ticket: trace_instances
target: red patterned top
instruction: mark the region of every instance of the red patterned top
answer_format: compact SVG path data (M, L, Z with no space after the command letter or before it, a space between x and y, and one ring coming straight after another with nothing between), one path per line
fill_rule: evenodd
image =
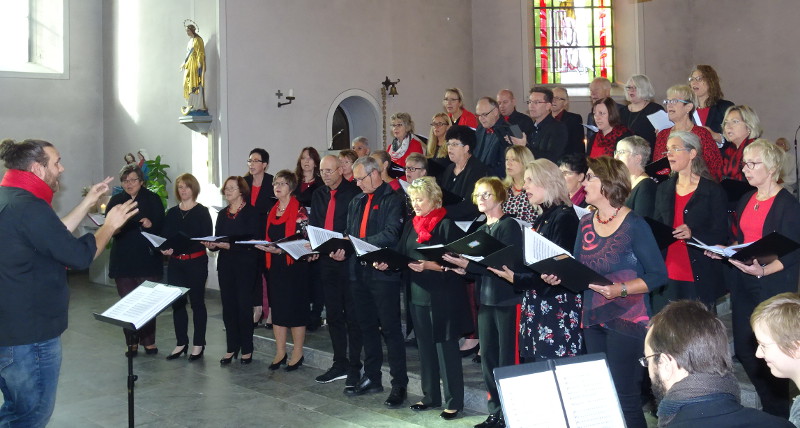
M743 157L743 152L745 148L755 140L752 139L745 139L739 147L737 148L735 144L727 140L721 149L721 154L723 161L722 177L742 181L746 180L743 173L741 164Z
M691 132L700 137L703 158L707 166L712 177L719 181L722 177L723 161L719 150L713 138L708 130L699 126L693 126ZM659 132L657 135L653 155L653 162L665 157L666 146L668 138L672 128L668 128Z
M589 158L596 158L602 156L608 156L613 157L616 145L618 141L626 137L633 135L627 127L623 125L616 125L608 134L604 135L601 131L596 133L592 142Z

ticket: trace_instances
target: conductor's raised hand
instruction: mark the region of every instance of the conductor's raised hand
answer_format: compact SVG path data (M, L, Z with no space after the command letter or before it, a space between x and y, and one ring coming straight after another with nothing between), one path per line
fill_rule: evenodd
M104 194L110 189L109 185L113 178L109 176L105 178L102 182L95 184L90 188L85 197L85 200L91 205L95 204L103 194Z
M137 202L134 200L129 200L121 204L116 205L107 212L104 225L107 225L116 230L123 226L129 219L138 213Z

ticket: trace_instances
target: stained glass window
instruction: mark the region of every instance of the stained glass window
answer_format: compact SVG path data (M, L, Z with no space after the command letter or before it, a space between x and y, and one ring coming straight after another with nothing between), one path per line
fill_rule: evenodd
M612 13L611 7L612 0L533 0L533 49L535 80L537 84L587 84L597 77L605 77L614 82L613 61Z

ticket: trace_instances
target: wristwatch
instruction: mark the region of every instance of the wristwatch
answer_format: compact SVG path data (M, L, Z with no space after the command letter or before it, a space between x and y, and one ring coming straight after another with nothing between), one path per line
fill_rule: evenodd
M621 292L620 297L624 298L628 296L628 293L626 285L623 281L621 284Z

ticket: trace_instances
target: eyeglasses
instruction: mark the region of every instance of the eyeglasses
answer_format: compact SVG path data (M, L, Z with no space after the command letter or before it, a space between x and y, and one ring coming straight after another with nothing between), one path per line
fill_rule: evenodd
M638 89L636 86L630 85L626 85L624 88L625 90L632 91Z
M548 102L547 101L537 100L526 100L526 104L529 105L533 104L535 105L544 104L548 104Z
M278 181L274 181L273 183L273 187L283 186L286 185L288 186L288 183L284 181L280 182Z
M763 164L763 162L747 161L743 161L741 164L742 169L744 169L746 167L751 170L755 169L756 165Z
M448 124L444 122L433 122L429 124L431 125L429 126L436 127L440 127L445 126Z
M447 147L457 147L464 146L464 144L460 142L448 142L446 143Z
M648 367L649 365L648 359L652 357L654 357L659 355L662 353L655 353L650 355L639 358L638 361L642 367Z
M664 152L661 154L665 156L671 153L675 154L682 151L688 151L691 149L676 147L672 147L674 148L669 148Z
M122 180L123 185L124 184L134 184L140 181L138 178L134 178L136 179L132 179Z
M622 149L618 149L614 151L614 155L616 156L620 156L633 153L631 151Z
M334 169L321 169L320 171L322 175L328 175L332 174L337 170L340 168L336 168Z
M569 176L576 175L577 173L572 171L568 171L562 170L562 174L564 177Z
M553 99L556 100L560 101L565 102L568 100L565 98L554 96L553 95Z
M393 124L389 125L393 128L397 128L406 126L405 125L401 123L399 124Z
M230 192L239 191L238 185L237 187L225 187L223 190L226 192Z
M482 118L486 118L497 108L495 107L489 111L485 113L475 114L478 116Z
M678 104L676 103L688 104L692 102L690 100L680 99L665 99L661 102L665 105Z
M458 98L444 98L443 101L446 102L452 102L459 101L462 99Z
M486 200L493 196L494 196L494 194L490 192L482 192L484 193L477 194L473 194L473 196L477 199L482 200Z
M704 76L691 76L688 78L688 82L690 83L694 81L695 82L702 82L706 79L705 78Z
M254 159L248 159L247 162L248 164L255 163L267 163L262 160Z
M591 173L586 173L585 177L585 181L591 181L594 179L599 177Z
M728 125L737 125L743 123L743 121L736 119L731 119L733 120L724 121L722 122L722 126L724 127Z
M356 184L362 183L361 182L371 176L369 174L365 176L359 178L354 176L354 180Z
M405 169L406 172L411 172L411 173L415 172L419 170L424 170L425 168L420 167L416 167L406 166Z

